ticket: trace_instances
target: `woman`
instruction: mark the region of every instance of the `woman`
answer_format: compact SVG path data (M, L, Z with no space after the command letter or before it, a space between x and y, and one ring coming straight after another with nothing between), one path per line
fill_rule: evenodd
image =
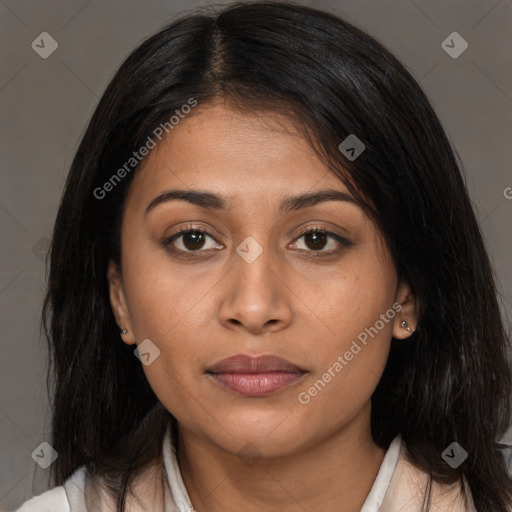
M213 15L195 14L183 17L146 41L127 58L103 95L74 159L56 221L44 318L50 348L54 389L52 446L59 455L52 467L55 488L25 503L19 511L50 510L283 511L506 511L512 508L512 483L497 443L510 424L511 371L491 267L460 171L444 131L421 89L396 58L368 35L339 18L312 8L279 2L235 4Z

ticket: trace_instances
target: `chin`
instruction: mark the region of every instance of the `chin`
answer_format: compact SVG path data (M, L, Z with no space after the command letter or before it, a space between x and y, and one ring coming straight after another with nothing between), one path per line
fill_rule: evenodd
M296 419L291 415L287 418L289 411L281 409L277 411L268 411L264 412L251 410L246 413L228 413L219 415L218 423L224 427L224 432L215 431L218 442L223 445L227 442L230 451L237 452L244 446L248 444L254 445L267 456L274 456L283 455L302 444L301 440L305 433L304 426L296 423Z

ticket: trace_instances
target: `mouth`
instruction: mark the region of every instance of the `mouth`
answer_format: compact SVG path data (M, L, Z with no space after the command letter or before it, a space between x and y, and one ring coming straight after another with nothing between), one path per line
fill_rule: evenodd
M286 360L273 355L254 357L243 355L237 355L223 360L215 364L206 370L206 374L210 376L215 382L224 388L242 396L257 398L271 395L296 383L303 378L307 371Z

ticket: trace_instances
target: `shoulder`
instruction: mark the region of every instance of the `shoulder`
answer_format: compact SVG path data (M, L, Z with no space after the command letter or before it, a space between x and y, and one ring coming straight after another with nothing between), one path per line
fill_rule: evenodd
M400 456L392 479L383 502L382 512L393 512L397 510L403 510L403 512L420 512L428 485L429 477L428 473L414 465L408 457L404 443L401 448ZM431 497L432 510L443 512L476 512L471 493L468 485L459 481L449 485L445 485L432 480Z
M70 512L71 510L82 509L85 467L80 467L67 479L64 485L58 486L28 500L23 503L15 512Z
M65 512L91 510L115 510L116 506L102 479L94 477L88 474L85 466L81 466L62 485L47 491L26 501L14 512ZM131 483L131 492L126 497L126 509L140 511L142 502L146 511L153 510L162 510L164 506L164 495L160 485L155 485L162 477L162 469L152 464ZM169 500L172 511L178 510L174 505L173 498L165 497Z
M20 508L14 512L70 512L70 507L64 486L58 486L24 502Z

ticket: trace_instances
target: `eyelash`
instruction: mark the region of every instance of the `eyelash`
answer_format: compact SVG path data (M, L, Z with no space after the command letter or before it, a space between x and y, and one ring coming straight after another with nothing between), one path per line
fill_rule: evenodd
M198 232L206 235L218 243L212 235L207 231L192 225L189 225L181 228L178 232L162 241L161 245L180 257L191 258L203 257L199 254L206 251L199 249L196 251L186 251L179 249L177 249L170 244L182 236L191 232ZM295 243L306 234L313 233L319 233L324 234L334 239L345 248L354 245L352 242L338 234L327 230L322 227L314 226L314 227L306 228L301 230L295 240ZM329 251L318 250L320 251L308 250L304 250L317 257L326 257L331 256L341 251L343 249L333 249Z

